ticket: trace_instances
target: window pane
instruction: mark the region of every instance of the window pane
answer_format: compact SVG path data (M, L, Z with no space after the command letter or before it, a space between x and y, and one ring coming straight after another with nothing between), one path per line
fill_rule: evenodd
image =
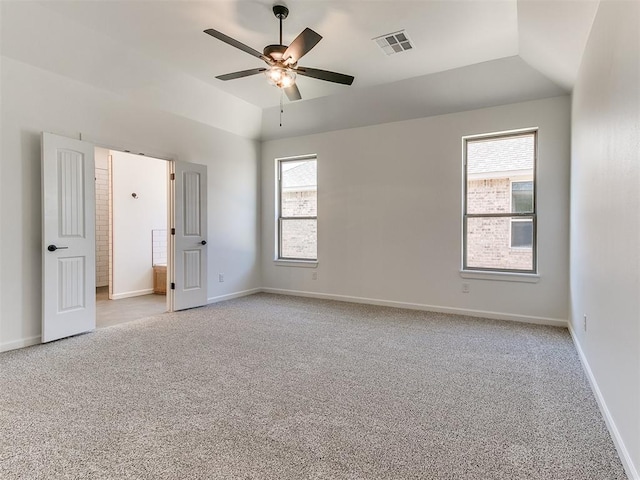
M512 213L528 213L533 212L533 181L512 182Z
M314 261L317 257L317 219L283 219L281 222L281 258L309 259Z
M524 181L516 183L532 183L533 179L535 135L531 134L525 135L490 139L470 140L466 142L467 180L467 213L472 214L495 213L510 213L512 201L511 182L514 177Z
M282 188L281 197L281 217L302 217L317 216L317 164L316 160L302 160L300 161L286 161L281 163L281 184Z
M512 220L511 229L511 246L515 248L531 248L533 245L533 224L532 220Z
M518 223L509 217L500 218L467 218L466 267L472 268L533 271L533 249L527 249L511 248L511 223ZM529 223L532 227L532 220L520 223Z

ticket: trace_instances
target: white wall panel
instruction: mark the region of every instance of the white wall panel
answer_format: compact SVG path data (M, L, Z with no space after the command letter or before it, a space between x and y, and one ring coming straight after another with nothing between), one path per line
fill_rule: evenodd
M79 152L64 150L58 150L58 190L65 193L60 198L59 235L61 238L70 237L77 237L84 238L85 234L84 215L84 191L83 187L84 171L84 166L83 155Z
M184 222L183 230L185 237L190 235L201 236L200 216L200 174L193 172L184 172L184 212L183 216Z
M200 267L201 261L201 249L191 250L184 251L184 277L183 282L185 290L201 287L201 271Z
M85 307L85 284L84 280L85 264L85 257L70 257L68 258L60 258L58 261L59 291L58 312L63 312Z

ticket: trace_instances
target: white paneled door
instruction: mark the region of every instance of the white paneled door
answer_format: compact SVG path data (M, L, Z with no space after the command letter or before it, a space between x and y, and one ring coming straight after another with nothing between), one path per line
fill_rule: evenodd
M178 161L173 161L172 190L172 224L176 231L172 234L173 256L173 274L171 278L171 300L172 310L181 310L201 306L207 304L207 171L206 166Z
M48 342L95 329L96 309L95 296L95 185L94 146L89 143L43 132L42 137L43 253L43 293L42 342Z

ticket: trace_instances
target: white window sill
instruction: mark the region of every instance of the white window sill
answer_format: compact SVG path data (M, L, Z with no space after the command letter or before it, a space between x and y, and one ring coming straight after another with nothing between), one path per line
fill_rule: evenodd
M277 266L297 267L308 268L317 268L318 264L317 260L312 261L302 260L291 260L275 259L273 263Z
M459 275L463 278L497 281L532 283L538 283L540 279L540 274L517 273L505 272L480 271L470 270L461 270Z

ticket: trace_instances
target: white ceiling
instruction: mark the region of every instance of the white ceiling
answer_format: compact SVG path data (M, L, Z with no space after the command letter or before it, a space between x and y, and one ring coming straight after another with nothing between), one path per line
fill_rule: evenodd
M383 84L519 54L518 1L319 1L289 0L290 16L284 21L284 43L288 44L307 26L322 34L323 39L300 63L304 65L346 73L356 76L354 88ZM278 43L278 22L270 9L275 2L266 0L246 1L74 1L46 1L47 7L92 29L103 33L153 58L175 67L255 105L261 107L276 105L280 98L279 91L257 76L225 82L215 79L216 75L262 66L262 61L202 33L205 28L214 28L258 50L269 44ZM414 50L386 57L371 38L406 28L415 46ZM341 92L348 87L306 78L299 83L304 100ZM553 20L557 5L551 10L536 8L536 2L530 2L531 18L542 12L543 18ZM570 13L582 2L554 2ZM569 28L565 35L576 43L576 37ZM567 26L568 15L562 25ZM578 35L577 44L584 35Z
M278 106L263 109L261 138L265 140L311 134L319 131L338 130L452 113L563 95L567 92L517 56L512 56L428 75L406 79L397 82L354 90L338 95L291 103L285 106L281 125L279 120L280 110Z
M495 1L425 0L403 1L375 0L287 0L290 14L284 25L284 44L290 43L306 26L323 35L323 40L300 61L301 65L355 75L355 83L350 87L308 78L297 77L304 101L295 103L296 110L313 105L322 97L329 104L347 100L378 104L385 109L381 95L394 85L400 89L404 82L414 79L404 98L401 91L395 91L393 103L409 104L420 83L433 86L433 76L450 70L464 76L464 67L519 56L519 75L534 68L541 73L538 97L570 91L598 4L598 0L505 0ZM191 1L119 0L12 2L3 0L3 54L79 80L121 93L134 91L146 98L149 91L166 82L168 73L189 77L240 99L264 111L267 117L280 100L280 91L259 75L226 82L215 79L216 75L262 66L262 61L202 33L205 28L214 28L258 50L269 44L278 43L278 22L270 9L275 2L264 0ZM371 38L405 28L415 46L413 50L393 56L385 56ZM57 21L77 25L81 38L61 33ZM94 67L102 63L104 68L130 68L131 75L110 75ZM73 65L74 58L86 58L92 49L96 52L91 67ZM536 96L534 87L529 84L522 98ZM550 78L560 89L549 89ZM84 48L79 57L72 54ZM459 101L451 109L460 109Z

